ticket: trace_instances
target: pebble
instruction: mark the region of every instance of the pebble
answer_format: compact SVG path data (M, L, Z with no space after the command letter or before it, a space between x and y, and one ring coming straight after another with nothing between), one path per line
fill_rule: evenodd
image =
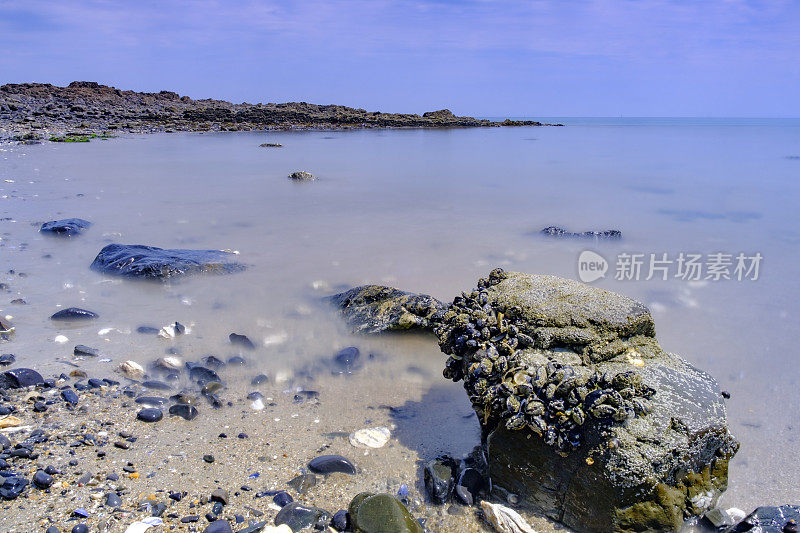
M317 479L315 475L311 474L304 474L296 477L291 480L286 484L293 488L294 488L297 493L301 494L305 494L310 488L314 487L317 483Z
M180 357L172 356L166 356L168 357L158 358L154 363L154 367L161 368L167 370L179 370L183 368L183 362Z
M264 374L260 374L251 379L251 385L259 385L268 382L268 376Z
M47 489L52 485L54 481L53 477L41 470L38 470L34 475L32 479L33 483L37 488L42 489Z
M443 456L426 463L424 469L424 483L430 498L434 503L439 504L446 503L449 498L453 488L453 474L454 460L448 457Z
M9 354L4 354L0 355L0 366L7 366L13 364L16 360L16 358L14 354L13 354L7 353Z
M77 357L81 356L86 357L95 357L99 356L99 350L95 348L92 348L88 346L79 344L75 346L73 351L73 355Z
M382 427L366 428L358 430L349 435L349 440L352 446L359 448L380 448L386 445L391 436L390 428L381 426Z
M353 372L361 367L360 354L360 350L356 347L351 346L340 350L333 358L336 368L333 372L335 374L352 374Z
M169 408L169 415L179 416L187 420L192 420L197 417L199 413L196 407L186 404L176 404Z
M118 371L128 378L134 380L139 380L143 378L145 373L144 368L139 364L131 360L127 360L120 364L118 368Z
M312 472L320 474L328 474L336 472L339 472L347 474L356 474L356 469L352 462L340 455L322 455L312 460L308 463L308 467Z
M203 456L203 459L205 462L210 464L215 462L215 460L214 456L210 454L207 454Z
M89 533L89 529L87 525L85 524L80 524L76 525L72 528L71 533Z
M275 494L273 498L273 502L280 507L283 507L288 504L294 501L293 497L285 491L281 491Z
M89 320L99 318L99 315L91 311L74 307L63 309L51 315L50 320Z
M58 335L54 338L54 342L61 344L63 344L69 341L69 340L66 336L62 335Z
M0 390L7 388L23 388L44 383L44 379L42 377L37 371L27 368L16 368L0 374Z
M122 506L122 501L118 494L114 492L110 492L106 495L105 506L112 508L118 508Z
M348 513L346 510L338 510L333 516L332 520L332 524L333 528L341 532L346 531L350 528L350 521Z
M380 494L361 493L354 497L349 506L350 519L352 523L352 529L364 533L423 533L423 529L403 504L389 494L384 493Z
M230 524L225 520L219 520L211 523L204 529L204 533L233 533Z
M20 477L6 477L0 487L0 497L6 499L15 499L22 493L29 484L27 479Z
M144 408L137 413L137 418L142 421L150 423L156 422L160 421L163 417L163 413L160 409L154 408Z
M210 501L215 502L219 502L224 505L228 505L229 496L228 491L223 489L219 488L212 492L210 497Z
M155 327L149 326L139 326L136 331L141 334L154 335L158 335L159 331L159 329Z
M78 396L73 389L65 389L61 391L61 396L64 401L73 406L78 404L79 400Z
M475 502L476 498L480 491L484 489L486 485L482 475L475 468L465 468L459 474L456 482L454 491L457 498L460 502L471 507Z
M22 420L15 416L9 415L0 416L0 429L10 428L19 426L22 424Z
M255 345L247 336L235 333L231 333L229 336L230 343L234 345L243 347L247 349L251 350L255 349Z
M322 509L315 507L306 505L296 502L292 502L281 508L274 520L275 525L287 524L293 531L299 531L305 528L323 529L326 528L331 518L330 513Z

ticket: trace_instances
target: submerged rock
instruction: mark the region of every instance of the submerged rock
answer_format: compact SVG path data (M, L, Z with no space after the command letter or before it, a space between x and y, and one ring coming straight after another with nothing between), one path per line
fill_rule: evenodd
M588 239L609 240L618 240L622 238L622 234L620 230L606 230L596 231L574 232L570 232L562 228L554 226L550 226L543 229L539 232L542 235L550 237L563 238Z
M98 318L99 315L91 311L80 308L72 307L63 309L51 315L50 320L57 320L66 321L69 320L89 320Z
M376 494L365 492L354 497L349 506L348 510L350 517L352 530L357 533L422 533L423 529L402 503L388 493Z
M224 274L242 271L247 267L233 260L236 254L217 250L162 249L150 246L111 244L104 247L91 264L91 268L103 273L130 277L155 279L194 274Z
M796 505L785 505L778 507L759 507L730 530L729 533L793 533L799 531L798 524L800 521L800 506Z
M444 306L439 300L424 294L416 294L389 287L374 285L367 285L354 288L342 293L329 297L328 300L342 311L343 316L355 333L364 333L371 334L392 331L399 331L415 329L432 330L443 314Z
M274 522L276 526L284 524L288 525L293 531L299 531L306 528L321 529L326 528L331 518L330 513L326 510L296 502L291 502L281 508L275 518Z
M424 469L424 483L430 499L436 504L445 504L449 499L453 489L454 477L456 463L452 458L446 457L440 457L426 463Z
M71 237L82 233L92 225L91 222L77 218L68 218L70 219L65 219L46 222L40 228L40 233L69 237Z
M655 326L646 306L622 296L566 279L504 272L498 268L478 283L477 289L456 298L436 331L442 350L450 355L444 373L447 378L463 382L480 422L493 486L515 494L530 507L581 532L679 530L685 515L698 515L713 507L727 485L728 463L739 447L728 430L725 409L715 380L677 356L664 352L655 338Z

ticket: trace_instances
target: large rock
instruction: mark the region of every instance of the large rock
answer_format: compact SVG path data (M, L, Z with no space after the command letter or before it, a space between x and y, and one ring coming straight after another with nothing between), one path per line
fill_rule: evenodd
M214 274L226 274L244 270L245 266L235 261L235 254L217 250L164 249L140 245L131 245L111 244L104 247L98 254L91 265L92 269L105 273L129 277L144 278L168 278L176 276L205 273Z
M481 423L493 487L512 492L538 511L581 532L678 530L686 516L700 514L714 506L727 485L728 463L739 447L729 430L719 389L713 378L677 356L663 351L657 342L652 317L644 305L619 295L562 278L502 272L499 268L480 281L476 290L456 298L436 331L443 351L450 354L444 376L463 381Z
M422 533L423 529L402 503L391 495L385 493L377 494L365 492L355 496L351 502L348 510L352 524L352 530L356 533Z
M428 295L411 293L388 287L376 285L364 285L330 297L329 301L340 308L345 319L355 333L377 333L417 329L422 330L431 330L439 321L445 308L442 302Z

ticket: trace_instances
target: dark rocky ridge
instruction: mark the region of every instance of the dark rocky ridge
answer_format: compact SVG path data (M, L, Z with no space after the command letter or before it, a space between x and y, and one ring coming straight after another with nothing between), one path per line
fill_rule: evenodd
M40 83L7 84L0 86L0 137L34 140L56 133L71 132L85 134L117 131L139 133L165 131L227 131L265 129L321 128L326 129L361 128L535 126L548 125L533 121L511 121L495 122L467 117L458 117L448 110L427 112L422 115L374 112L337 105L319 105L302 102L255 104L234 104L223 100L203 99L197 100L169 91L150 93L122 90L92 82L80 81L62 87Z

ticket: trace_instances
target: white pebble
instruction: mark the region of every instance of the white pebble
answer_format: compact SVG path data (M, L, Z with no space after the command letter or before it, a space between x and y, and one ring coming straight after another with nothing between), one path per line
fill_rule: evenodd
M54 338L54 340L55 342L61 344L68 342L69 340L66 336L62 335L59 335Z
M256 398L251 404L251 408L254 410L262 410L265 408L265 404L263 402L261 398Z
M352 446L359 448L380 448L386 445L392 435L388 427L374 427L372 428L368 428L360 429L350 434L349 439Z

